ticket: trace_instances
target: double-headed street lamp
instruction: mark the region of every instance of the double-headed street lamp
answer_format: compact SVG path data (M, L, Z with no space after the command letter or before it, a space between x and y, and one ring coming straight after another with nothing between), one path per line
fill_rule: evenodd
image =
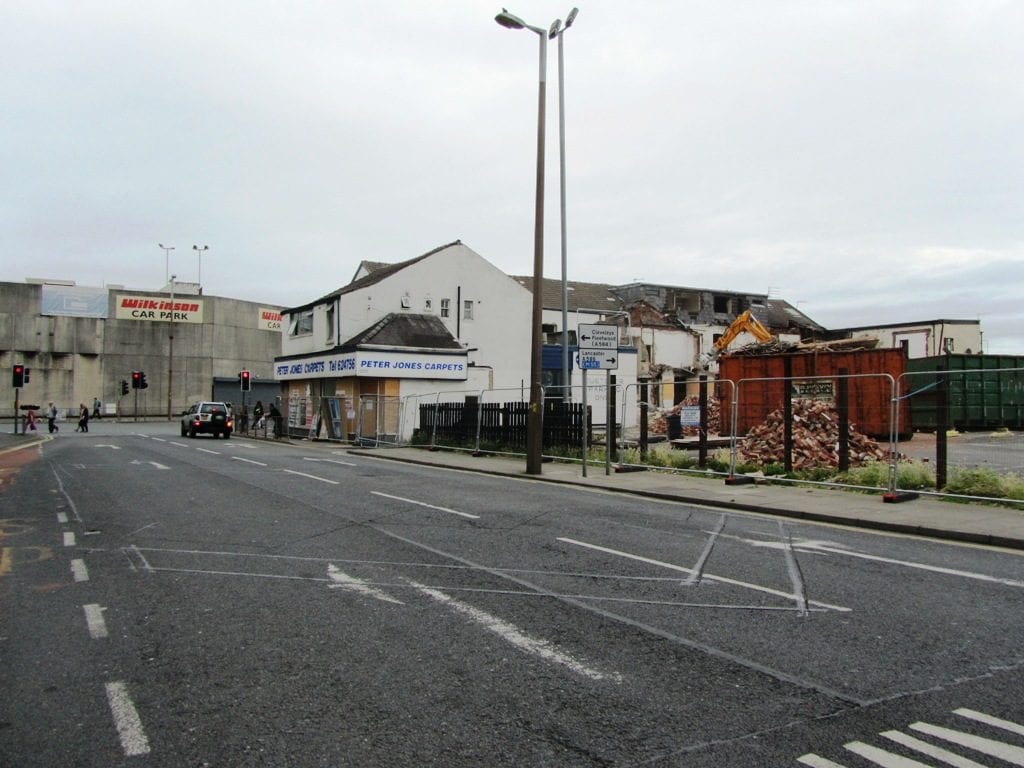
M198 256L198 264L197 285L200 293L202 293L201 276L201 266L202 252L207 251L209 246L205 245L201 247L197 245L193 245L193 250L197 252Z
M554 33L558 39L558 87L559 111L560 180L561 259L562 319L562 367L563 399L568 402L571 398L568 334L568 324L567 249L566 193L565 113L564 102L564 69L563 40L565 31L572 25L578 13L578 8L574 7L567 16L564 26Z
M503 9L495 18L496 23L510 29L528 29L538 35L540 43L539 50L539 74L536 185L534 251L533 297L531 333L530 402L527 423L527 474L542 474L543 432L542 328L543 306L542 296L543 266L545 135L546 57L548 37L557 34L562 22L556 19L548 29L533 26Z

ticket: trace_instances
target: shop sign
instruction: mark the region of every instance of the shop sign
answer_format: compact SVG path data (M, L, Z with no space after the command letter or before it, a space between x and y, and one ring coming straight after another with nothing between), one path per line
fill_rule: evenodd
M262 330L281 331L283 324L283 314L276 310L265 308L259 308L258 329Z
M281 380L319 378L358 377L461 380L468 377L468 362L464 355L432 355L379 351L358 351L349 353L305 357L301 360L283 361L274 364L275 379Z
M793 399L799 399L823 401L834 401L835 397L834 390L834 382L830 379L824 380L796 380L791 383L791 390Z

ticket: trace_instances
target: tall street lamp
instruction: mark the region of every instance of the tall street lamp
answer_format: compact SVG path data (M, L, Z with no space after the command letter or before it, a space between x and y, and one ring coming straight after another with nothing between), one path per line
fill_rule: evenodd
M201 276L201 266L202 252L207 251L209 246L205 245L201 247L197 245L193 245L193 250L197 252L198 256L198 266L197 283L200 293L202 293Z
M542 327L543 305L542 297L543 263L545 136L546 63L547 39L555 34L562 23L556 19L547 30L527 24L522 19L504 10L495 17L497 24L510 29L528 29L538 35L540 41L539 52L539 74L536 183L533 292L531 335L530 403L527 421L527 474L542 474L543 433Z
M174 324L174 314L175 310L174 291L176 275L171 275L169 280L170 288L170 313L169 336L168 370L167 383L167 413L168 421L173 421L172 402L173 364Z
M553 33L558 39L558 76L560 177L561 255L562 323L562 363L563 399L567 401L571 399L567 310L568 298L567 275L567 231L566 208L566 166L565 133L564 82L564 69L563 40L565 31L572 25L578 13L578 8L574 7L568 15L563 28Z
M173 246L163 246L161 243L157 246L164 250L165 254L165 286L169 280L169 252L176 248Z

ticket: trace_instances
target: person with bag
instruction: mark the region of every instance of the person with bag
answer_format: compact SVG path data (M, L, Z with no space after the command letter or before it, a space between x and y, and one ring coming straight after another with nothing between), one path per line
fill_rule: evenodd
M57 425L58 410L52 401L49 403L47 415L49 433L52 434L59 431L59 427Z
M90 416L89 408L82 402L80 406L78 426L75 431L78 432L78 431L88 433L88 423Z

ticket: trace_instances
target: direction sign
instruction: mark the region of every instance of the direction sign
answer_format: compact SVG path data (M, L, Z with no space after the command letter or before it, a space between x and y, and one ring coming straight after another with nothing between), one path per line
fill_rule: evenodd
M618 346L618 326L602 324L582 324L578 324L578 345L581 350L594 349L615 350Z
M583 370L593 370L597 369L614 370L618 370L618 352L615 350L589 350L581 349L578 354L578 361L579 367Z

